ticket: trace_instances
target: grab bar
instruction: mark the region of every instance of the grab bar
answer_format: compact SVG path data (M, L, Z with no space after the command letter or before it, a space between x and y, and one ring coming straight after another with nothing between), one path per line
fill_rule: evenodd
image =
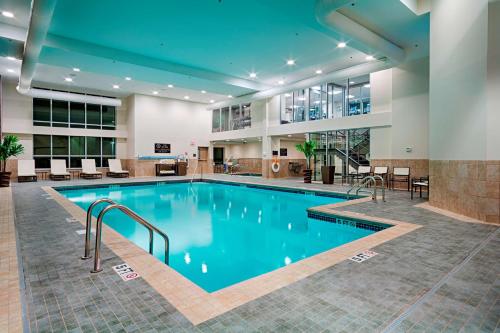
M95 201L90 205L87 211L86 222L85 248L84 252L84 256L81 257L82 260L86 260L91 258L90 252L91 232L91 226L92 212L95 207L96 206L101 203L105 202L106 203L112 204L116 204L115 202L110 199L106 198L102 198Z
M169 239L167 235L141 217L136 213L127 207L116 203L110 199L104 198L95 201L90 205L87 211L86 240L85 238L85 255L81 259L87 259L91 258L90 253L90 242L92 211L94 207L100 203L105 202L111 204L100 212L97 218L96 231L95 251L94 258L94 268L90 272L95 273L102 271L101 265L100 254L102 227L102 222L105 214L113 209L118 209L148 229L149 233L149 253L153 255L154 232L158 233L164 240L165 244L165 257L164 261L168 266L169 262Z

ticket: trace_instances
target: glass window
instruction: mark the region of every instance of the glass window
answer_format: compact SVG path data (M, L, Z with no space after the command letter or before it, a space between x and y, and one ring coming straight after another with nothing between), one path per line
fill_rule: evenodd
M305 121L305 117L306 113L305 114L306 104L306 91L307 90L303 89L293 93L293 102L294 102L293 106L294 110L294 122L300 122Z
M52 155L56 156L69 155L69 153L68 136L52 136Z
M56 127L67 127L68 119L68 102L66 101L61 101L53 100L52 103L52 118L53 126ZM60 124L53 124L55 123L62 123Z
M251 103L249 103L241 105L241 112L240 110L241 116L241 122L242 128L247 128L251 127Z
M51 139L50 135L33 135L33 143L34 155L51 155Z
M33 100L33 115L34 125L37 126L49 126L49 124L45 124L42 122L50 122L50 103L51 101L47 99L43 99L35 98Z
M221 131L226 131L230 130L229 125L229 108L227 107L222 109L221 110Z
M87 155L90 156L94 156L101 155L101 138L99 137L86 137Z
M82 103L72 102L70 104L70 117L71 127L76 128L84 128L85 126L85 104Z
M231 107L231 112L232 126L232 130L236 130L241 128L240 109L240 105L234 105L232 106Z
M285 94L281 96L281 124L283 124L292 123L294 119L293 117L294 113L293 100L293 94L291 93L285 93Z
M70 138L70 154L73 156L85 156L85 137L81 136L73 136L71 137Z
M71 156L70 159L69 167L72 168L80 168L82 167L81 162L82 159L86 157L79 157Z
M50 168L50 162L51 158L49 157L34 157L35 164L35 168L41 168L46 169Z
M99 105L91 104L87 104L86 107L86 118L87 128L94 129L100 129L101 121L101 106Z
M345 89L343 86L331 83L328 86L328 112L329 118L340 118L343 116L344 102L344 93Z
M115 149L116 143L115 138L102 138L102 155L111 156L115 155Z
M102 108L102 125L104 126L108 126L110 127L106 129L115 129L116 123L116 111L114 106L107 106L103 105Z
M220 114L220 109L217 109L212 111L212 132L220 132L220 121L221 123Z

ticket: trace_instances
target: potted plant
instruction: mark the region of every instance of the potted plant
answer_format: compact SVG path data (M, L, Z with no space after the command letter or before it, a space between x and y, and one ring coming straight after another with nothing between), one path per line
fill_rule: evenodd
M306 141L302 144L298 144L296 145L296 149L304 154L306 159L306 169L303 171L304 175L304 183L311 183L312 173L312 171L310 165L310 160L313 155L314 155L316 146L316 142L314 141Z
M6 135L0 145L0 187L6 187L10 186L10 180L11 172L7 172L6 170L7 158L14 157L20 155L24 151L24 147L20 144L17 136L11 135Z

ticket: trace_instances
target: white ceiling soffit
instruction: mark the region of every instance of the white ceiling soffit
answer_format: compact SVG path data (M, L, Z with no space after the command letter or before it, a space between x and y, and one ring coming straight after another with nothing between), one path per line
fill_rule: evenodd
M400 0L401 2L417 15L421 15L430 12L430 5L431 0Z
M385 59L380 59L382 60L373 61L350 67L323 75L299 81L289 85L277 87L232 99L213 104L206 109L210 110L242 103L246 103L257 100L260 100L296 90L308 88L315 85L329 82L345 80L345 79L359 76L374 72L380 71L385 69L392 68L395 64Z
M129 52L67 38L53 35L48 35L44 46L93 56L145 67L154 68L160 70L204 79L212 81L222 82L229 85L255 90L261 90L269 88L269 87L257 82L251 80L247 80L216 72L158 59Z
M317 0L315 9L317 21L322 25L338 34L348 36L351 40L349 45L365 53L374 55L379 57L383 56L387 57L395 63L402 63L406 57L405 50L392 42L384 38L360 24L352 20L346 16L336 11L349 4L354 4L356 0Z

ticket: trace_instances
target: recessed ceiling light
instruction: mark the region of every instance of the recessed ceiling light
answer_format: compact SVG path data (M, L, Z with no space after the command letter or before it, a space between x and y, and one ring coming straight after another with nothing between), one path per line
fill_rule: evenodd
M349 84L354 84L356 82L351 80L350 79Z
M12 61L17 60L15 57L9 56L8 55L7 59Z
M286 136L291 137L293 136L290 134Z
M256 78L257 77L257 73L253 72L252 71L249 75L250 78Z
M189 100L191 98L188 96L184 96L184 99Z
M284 83L284 81L283 80L279 80L278 83L279 85L283 85Z
M132 80L131 77L125 77L125 80L129 81Z
M113 87L113 89L119 89L120 87L121 86L115 84L111 87Z
M355 97L354 95L348 95L348 98L351 99Z
M316 70L316 74L322 74L323 72L323 71L319 69L320 70Z
M233 96L231 95L226 96L229 98L233 98Z
M370 88L371 85L369 84L365 84L364 87L366 88Z
M167 86L168 88L172 88L175 87L171 84L168 84Z
M368 55L367 57L366 55L366 60L371 61L375 59L374 56L370 55Z
M291 94L287 93L286 92L285 97L291 97Z
M345 42L341 42L337 44L337 47L340 48L345 48L347 44Z
M11 12L7 11L2 11L2 15L9 18L13 18L14 16L15 15Z
M202 95L203 94L206 94L206 91L205 90L201 90Z
M67 76L64 80L67 82L71 82L74 80L72 78L68 77Z
M287 65L291 66L295 65L295 60L291 59L288 59L286 63Z
M158 94L158 91L152 91L153 94L156 95Z
M80 69L78 68L73 68L73 71L76 72L80 72Z
M231 140L227 139L224 141L228 142Z
M211 100L208 102L213 103L215 102L215 100Z

